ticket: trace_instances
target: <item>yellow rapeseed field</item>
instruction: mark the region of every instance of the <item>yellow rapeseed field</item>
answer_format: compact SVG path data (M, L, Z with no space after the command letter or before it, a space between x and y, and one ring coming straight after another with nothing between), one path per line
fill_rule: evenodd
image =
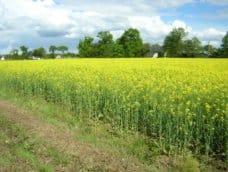
M227 140L228 132L227 128L228 102L228 60L224 59L141 59L85 59L25 61L8 61L0 62L0 89L16 91L26 95L42 96L46 100L64 105L78 114L86 115L91 118L97 118L109 122L114 126L140 132L145 134L151 138L156 139L165 146L167 150L171 149L173 146L182 149L187 149L197 153L223 157L227 157Z

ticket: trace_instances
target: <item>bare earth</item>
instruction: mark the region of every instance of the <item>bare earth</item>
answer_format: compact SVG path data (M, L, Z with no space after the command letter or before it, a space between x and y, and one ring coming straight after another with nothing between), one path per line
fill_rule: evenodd
M105 171L127 171L131 172L138 171L143 171L143 165L139 163L135 162L131 162L111 155L106 152L97 149L91 146L80 143L74 138L74 133L68 129L54 126L55 125L48 124L43 121L39 119L34 115L24 111L16 107L5 101L0 101L0 112L4 112L9 120L13 122L21 125L25 127L31 135L34 135L41 139L47 141L51 145L61 152L65 153L78 158L83 166L90 166L97 167L97 169L102 169ZM66 169L61 169L60 171L69 171Z

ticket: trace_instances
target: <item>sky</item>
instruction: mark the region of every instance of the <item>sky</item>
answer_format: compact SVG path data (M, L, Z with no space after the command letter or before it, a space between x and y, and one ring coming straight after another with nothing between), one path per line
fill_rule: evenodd
M18 48L23 44L31 49L41 47L47 48L51 45L67 45L72 52L77 52L77 46L80 40L87 36L91 36L95 37L99 31L111 31L115 39L119 37L125 30L131 27L139 29L144 42L155 43L162 44L166 35L174 28L179 27L185 28L188 33L189 38L196 36L205 44L209 43L217 47L220 46L222 39L228 30L228 0L0 0L0 54L7 53L14 48Z

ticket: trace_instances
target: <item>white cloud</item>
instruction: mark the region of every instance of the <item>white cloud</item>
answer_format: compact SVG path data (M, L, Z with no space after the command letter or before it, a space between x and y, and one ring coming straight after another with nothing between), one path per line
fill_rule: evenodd
M162 20L160 16L147 17L145 16L132 16L128 18L130 24L128 25L131 27L138 28L141 32L143 36L144 39L149 42L157 42L162 43L165 36L174 28L184 28L187 32L191 33L192 32L192 28L185 23L184 21L179 20L175 20L171 23L167 23Z
M227 32L220 31L214 28L209 28L207 29L197 33L196 34L198 37L204 40L213 41L213 40L217 41L221 40L221 39L225 34Z
M168 33L171 29L171 25L169 25L165 23L161 20L160 16L149 17L143 16L130 16L129 18L128 16L129 26L130 27L137 28L141 31L143 38L147 41L156 40L160 42L163 39L164 35L168 34Z
M139 8L141 11L142 9L147 10L153 10L157 8L163 8L180 6L187 3L195 2L195 0L169 0L171 1L163 0L120 0L112 1L114 0L109 1L105 0L98 0L94 1L88 0L81 1L69 0L65 0L63 4L71 6L74 4L76 8L84 9L87 10L96 9L97 11L116 12L124 8L125 10L125 12L130 12L134 11L138 12Z
M191 33L189 32L192 32L192 28L190 26L186 26L188 25L184 22L180 20L174 20L174 22L172 24L172 28L184 28L187 32Z
M205 0L202 2L206 2L219 5L225 5L226 4L227 6L228 2L227 0Z
M218 29L213 28L209 28L198 32L193 32L192 35L195 36L196 36L203 42L201 43L205 45L209 43L217 47L219 47L221 43L222 38L223 38L226 33L227 32L216 30Z
M127 28L134 27L139 29L145 41L162 43L165 36L167 34L175 27L183 27L189 32L198 36L204 41L211 40L220 41L224 32L211 28L205 31L193 32L193 29L184 21L176 19L169 21L164 21L159 14L159 9L175 7L188 3L197 2L194 0L174 0L170 1L164 0L120 0L112 1L100 0L93 1L89 0L38 0L0 0L0 53L4 52L11 47L17 47L24 44L32 48L40 46L48 46L51 44L67 44L73 49L75 49L75 44L82 38L87 35L94 36L100 31L104 30L108 30L112 32L115 38L119 37ZM226 1L218 1L208 0L208 2L221 4Z
M181 6L181 5L189 3L194 2L194 0L169 0L171 1L163 0L154 0L156 1L151 1L152 5L154 2L156 6L163 7L172 7Z
M34 20L38 20L47 22L49 25L51 24L59 26L60 25L68 24L72 22L69 18L69 12L65 9L58 8L55 4L53 0L39 0L35 1L29 0L9 0L5 1L1 1L3 5L4 7L5 5L5 11L7 11L7 17L13 20L19 17L28 17Z

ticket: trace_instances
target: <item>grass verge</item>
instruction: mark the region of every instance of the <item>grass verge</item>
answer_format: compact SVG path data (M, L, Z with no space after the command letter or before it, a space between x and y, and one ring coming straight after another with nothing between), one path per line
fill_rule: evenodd
M145 167L145 171L201 171L225 171L227 167L223 164L205 167L208 162L199 164L197 160L193 158L189 152L175 152L168 154L164 151L163 147L156 142L156 140L152 140L138 133L132 133L132 132L115 128L108 124L104 123L97 119L91 120L82 115L78 116L70 111L65 107L44 101L42 98L36 97L31 97L23 96L12 91L4 91L0 91L0 100L6 100L23 110L25 110L36 116L43 121L51 125L62 127L73 132L76 140L83 144L89 145L109 153L124 160L125 159L140 162ZM8 147L8 140L12 140L13 137L6 132L2 132L1 139L2 152L4 158L0 159L0 166L4 168L13 167L20 167L23 169L24 166L29 169L34 169L38 171L52 171L61 168L69 167L69 164L73 164L83 169L82 164L78 161L68 155L64 155L64 152L60 152L54 147L49 146L45 147L45 155L41 155L35 150L40 150L44 145L48 145L42 140L37 140L35 136L32 136L24 131L22 126L16 126L5 119L1 114L1 129L8 131L9 130L17 135L15 142L16 148ZM40 163L40 158L42 161L43 157L49 157L49 163ZM17 162L27 162L18 166Z
M44 140L42 140L34 135L28 132L24 127L14 123L10 121L4 116L8 115L0 112L0 167L0 171L45 171L49 172L54 171L62 171L72 169L76 169L72 166L73 158L61 152L51 145ZM74 160L74 164L77 168L81 166L80 162Z

